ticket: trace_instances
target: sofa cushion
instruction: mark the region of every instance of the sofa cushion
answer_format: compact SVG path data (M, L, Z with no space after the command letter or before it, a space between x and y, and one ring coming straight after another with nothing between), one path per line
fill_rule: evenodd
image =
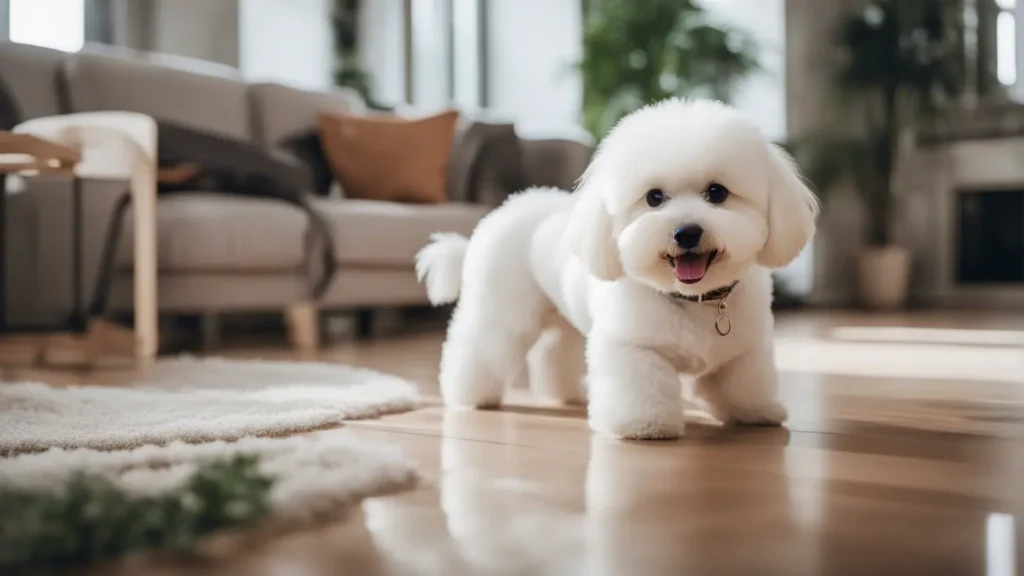
M278 143L281 150L297 160L303 167L312 186L311 190L315 195L325 197L330 194L334 177L324 151L321 138L318 130L311 130L286 138Z
M342 88L330 93L307 91L271 83L252 84L248 90L252 113L252 131L257 140L265 146L272 148L280 147L285 140L311 133L316 133L318 125L318 115L322 112L342 114L365 114L366 107L358 94L354 90Z
M343 199L339 200L326 199L316 201L317 206L332 228L335 252L342 270L349 265L413 269L415 255L428 241L431 234L440 231L470 234L483 216L488 212L488 208L472 204L450 203L431 205L417 205L368 200Z
M173 54L143 51L123 46L107 44L96 42L87 42L79 52L116 57L124 59L129 59L169 68L215 76L238 79L243 79L241 71L236 67L216 62Z
M446 179L459 111L451 110L434 116L413 120L390 117L378 117L320 114L320 131L322 146L333 173L348 198L367 199L420 204L445 203L447 199Z
M463 112L459 115L447 170L446 194L449 201L456 202L489 203L493 194L485 193L485 197L479 197L477 182L483 178L485 185L491 185L495 181L508 181L515 191L519 189L515 183L522 179L522 161L518 148L519 140L513 124L484 111ZM415 119L438 113L439 109L405 104L399 104L392 115L402 118ZM501 175L479 173L481 168L489 172L496 169ZM479 163L483 157L495 158L496 162Z
M300 204L312 182L303 166L287 157L282 158L269 153L262 147L248 140L240 140L161 120L158 124L157 154L160 167L191 165L196 167L196 175L182 182L170 183L158 182L160 191L207 190L251 196L269 196L295 204Z
M211 193L193 192L164 196L159 199L157 215L158 227L158 267L161 274L200 272L242 272L295 271L303 268L308 222L306 215L296 207L277 200L249 198ZM130 216L121 243L118 258L119 267L130 267L132 262L132 236Z
M59 79L66 53L56 50L11 42L0 42L0 75L8 86L19 108L23 121L40 117L57 115L63 112Z
M496 207L513 192L523 189L526 181L520 142L513 125L475 122L466 127L453 153L448 175L448 194L452 201L471 202Z
M116 110L131 111L149 115L157 119L173 122L240 139L251 138L247 88L246 84L240 80L157 65L137 60L96 53L79 53L68 57L64 67L71 112Z
M570 190L574 189L576 182L583 173L593 154L593 147L575 140L555 139L527 139L520 142L524 170L526 177L526 185L531 186L554 187Z

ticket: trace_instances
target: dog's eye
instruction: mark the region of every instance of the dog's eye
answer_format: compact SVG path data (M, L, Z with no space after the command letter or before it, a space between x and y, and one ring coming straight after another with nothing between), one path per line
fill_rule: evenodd
M661 189L652 189L647 192L646 197L647 204L651 207L657 207L664 203L667 198L664 193Z
M723 185L716 183L710 183L706 189L705 194L707 201L713 204L721 204L727 199L730 194L729 190Z

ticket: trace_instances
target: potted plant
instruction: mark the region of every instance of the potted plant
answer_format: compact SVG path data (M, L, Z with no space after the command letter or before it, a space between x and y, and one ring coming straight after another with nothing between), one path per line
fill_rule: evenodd
M703 96L728 101L738 83L758 67L756 43L749 35L717 25L700 5L691 0L584 0L583 57L578 67L583 83L583 126L596 138L601 138L623 116L649 103L675 96Z
M846 138L829 137L805 138L795 146L797 157L822 196L840 180L846 180L861 197L867 217L866 246L858 256L858 290L861 303L870 308L898 308L906 304L912 256L907 248L892 241L899 196L892 182L902 145L911 140L916 127L950 103L964 88L965 59L962 5L958 2L936 2L932 0L872 0L861 10L851 14L842 21L837 35L841 58L834 81L841 101L851 113L864 115L857 134Z

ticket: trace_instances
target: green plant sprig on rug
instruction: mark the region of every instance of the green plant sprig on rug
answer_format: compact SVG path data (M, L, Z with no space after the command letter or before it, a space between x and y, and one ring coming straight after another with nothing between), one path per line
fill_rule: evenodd
M270 491L275 481L258 471L258 456L240 455L230 459L205 463L178 488L155 496L141 496L130 494L106 478L80 475L72 478L61 490L0 487L0 573L20 572L90 563L137 551L160 549L184 552L192 550L203 537L224 529L250 526L270 513Z
M707 11L692 0L584 0L583 58L578 67L582 76L584 95L584 127L598 140L623 116L647 104L673 96L696 96L711 97L728 102L740 81L759 68L757 44L751 36L714 23Z

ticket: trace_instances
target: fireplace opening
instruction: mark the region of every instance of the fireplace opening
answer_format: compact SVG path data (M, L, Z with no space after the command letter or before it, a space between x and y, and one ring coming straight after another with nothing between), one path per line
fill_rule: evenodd
M1007 190L965 190L958 193L957 220L958 235L957 252L957 282L965 284L1024 284L1024 189Z

